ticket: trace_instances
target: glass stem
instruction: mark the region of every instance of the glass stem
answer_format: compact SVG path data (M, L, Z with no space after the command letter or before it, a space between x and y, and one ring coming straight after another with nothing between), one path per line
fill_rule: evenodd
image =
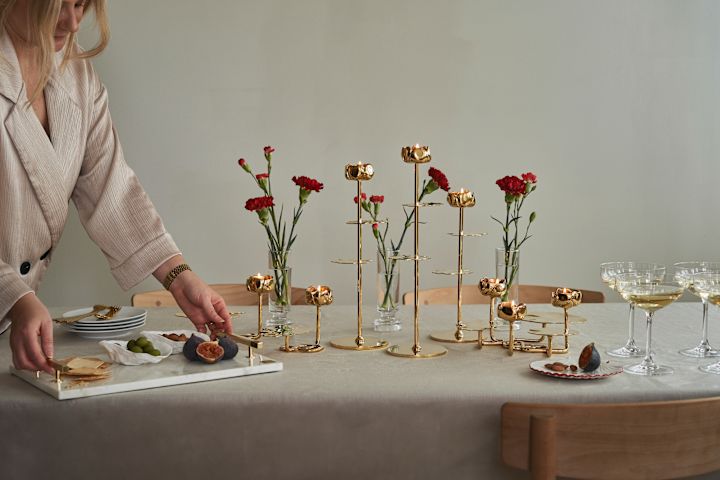
M627 345L632 347L635 343L634 336L634 332L635 324L634 319L635 305L631 303L629 309L629 329Z
M702 328L702 336L701 345L704 346L709 343L708 336L708 304L705 299L701 299L703 307Z
M653 312L648 311L646 314L647 323L646 332L646 352L642 364L645 367L649 370L653 370L656 366L652 357L651 345L652 341L652 326Z

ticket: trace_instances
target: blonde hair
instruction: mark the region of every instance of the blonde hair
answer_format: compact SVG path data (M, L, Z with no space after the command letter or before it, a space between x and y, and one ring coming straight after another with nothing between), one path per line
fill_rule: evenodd
M33 86L28 96L30 104L40 95L47 84L55 68L54 59L56 55L53 36L62 5L62 0L29 0L28 21L29 42L38 48L35 61L39 73L37 84ZM70 34L66 44L62 62L60 68L64 68L70 60L90 58L100 54L106 47L109 41L110 33L105 0L85 0L84 6L83 17L92 9L99 37L97 44L85 52L76 46L76 33ZM11 10L16 3L16 0L0 0L0 28L7 30L8 17Z

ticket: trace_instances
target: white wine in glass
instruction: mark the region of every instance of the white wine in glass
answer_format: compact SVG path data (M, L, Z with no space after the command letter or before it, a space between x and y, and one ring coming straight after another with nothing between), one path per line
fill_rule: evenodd
M674 370L670 367L656 364L653 358L651 346L652 342L652 323L655 312L671 304L682 296L684 289L681 284L673 282L654 283L641 276L621 275L617 281L617 287L623 297L629 302L644 310L646 314L647 327L646 348L646 353L643 361L639 364L626 367L624 371L632 374L650 376L672 374Z

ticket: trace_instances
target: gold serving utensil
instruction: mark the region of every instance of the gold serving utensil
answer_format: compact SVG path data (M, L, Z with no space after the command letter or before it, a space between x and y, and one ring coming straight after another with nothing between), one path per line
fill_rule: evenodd
M95 314L96 318L100 319L101 320L106 320L110 319L116 315L119 311L121 307L117 306L110 306L107 314L103 314L97 313Z
M104 310L109 310L113 307L102 305L94 305L92 310L86 314L78 315L70 317L64 317L54 318L53 321L63 324L69 324L88 317L95 315ZM116 311L113 315L118 312Z

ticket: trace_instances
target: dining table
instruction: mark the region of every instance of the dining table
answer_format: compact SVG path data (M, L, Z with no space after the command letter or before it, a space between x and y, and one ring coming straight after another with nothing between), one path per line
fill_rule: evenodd
M702 310L699 302L678 302L656 313L652 338L656 361L675 368L672 375L646 377L624 373L593 379L560 378L540 374L529 367L533 361L563 359L575 363L583 347L593 341L605 365L618 367L639 362L609 357L605 351L623 344L628 332L628 305L624 303L580 304L570 312L587 320L573 325L569 354L513 353L497 345L478 348L476 343L443 343L448 354L428 359L394 357L384 350L358 351L332 348L330 340L357 334L357 306L333 304L322 308L320 343L326 348L318 353L286 353L279 350L285 339L265 337L262 354L284 364L281 372L147 389L59 401L11 373L12 358L7 334L0 336L0 479L80 478L229 479L464 479L529 478L529 474L503 465L500 458L501 406L507 402L589 403L662 401L720 396L720 376L702 372L697 368L714 360L684 357L677 352L700 342ZM434 331L455 329L456 305L421 305L418 312L421 345L437 343L428 336ZM55 357L105 354L97 340L84 339L58 325L54 327ZM363 336L380 336L391 344L414 339L414 306L401 306L402 330L395 332L373 332L374 304L363 307ZM289 315L299 334L289 339L291 343L314 343L316 308L293 305ZM148 308L146 329L168 331L191 326L174 308ZM257 324L257 308L250 306L229 308L245 312L234 319L235 332L253 331ZM463 305L463 319L468 325L488 323L488 305ZM710 342L720 347L719 311L710 308ZM636 312L636 339L645 345L645 321L643 311ZM548 304L528 305L528 313L562 312ZM51 307L54 316L80 306ZM152 364L123 368L153 369ZM720 478L718 473L696 478Z

